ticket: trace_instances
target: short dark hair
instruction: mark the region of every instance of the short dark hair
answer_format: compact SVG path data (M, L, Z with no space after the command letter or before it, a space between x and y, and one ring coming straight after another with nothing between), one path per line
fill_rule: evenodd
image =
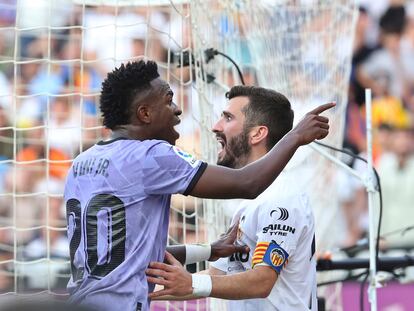
M118 126L128 124L130 121L130 112L131 106L137 94L151 87L150 82L159 76L157 64L152 61L141 61L129 62L126 65L122 64L119 68L115 68L112 72L108 73L107 78L103 81L102 86L100 100L100 109L102 114L104 127L105 126L110 129L114 129Z
M243 110L245 117L245 129L249 129L254 126L262 125L267 127L269 131L267 142L267 147L269 150L287 133L292 129L293 125L294 112L288 99L282 94L273 90L254 86L233 86L226 95L229 100L235 97L244 96L248 97L249 102Z
M381 17L379 21L379 25L382 32L388 34L393 34L402 35L403 32L406 25L406 14L405 7L401 5L396 6L390 6L384 13Z

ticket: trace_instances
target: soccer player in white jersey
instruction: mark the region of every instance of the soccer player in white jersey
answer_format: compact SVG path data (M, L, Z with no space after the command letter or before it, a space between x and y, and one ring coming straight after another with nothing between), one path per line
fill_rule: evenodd
M208 296L233 300L229 301L229 310L246 311L262 310L266 311L277 310L284 311L317 310L315 243L314 235L315 231L314 217L306 196L300 189L294 189L295 185L280 183L279 178L283 178L283 174L254 200L244 200L233 219L239 219L239 231L237 243L249 246L250 254L234 254L227 258L222 258L211 264L210 268L202 273L207 275L192 276L181 267L171 255L167 256L173 267L159 263L152 263L148 269L149 281L157 284L164 285L164 289L150 295L155 298L164 295L187 295L195 292L200 296ZM218 141L223 146L218 155L218 164L232 168L241 168L265 156L280 139L291 130L293 123L293 112L287 98L281 94L271 90L258 87L235 86L228 93L229 102L220 119L213 128ZM164 278L155 278L151 276L161 276Z
M269 186L283 169L294 153L300 146L325 137L328 133L328 120L318 115L333 105L323 105L311 112L270 151L267 156L241 169L231 169L221 166L208 165L174 146L179 135L174 128L180 121L181 111L173 101L173 93L168 84L159 77L156 62L137 61L123 65L108 74L102 85L100 104L104 125L113 131L109 141L101 141L75 158L67 177L64 196L66 204L72 275L68 285L70 302L94 307L99 310L124 311L149 310L148 294L153 291L154 285L147 282L145 271L151 261L163 261L168 237L168 222L171 195L177 193L206 198L255 198Z

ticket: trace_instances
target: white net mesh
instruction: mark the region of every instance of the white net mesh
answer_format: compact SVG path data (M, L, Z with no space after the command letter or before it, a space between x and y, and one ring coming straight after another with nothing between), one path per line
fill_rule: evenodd
M205 122L215 120L223 107L223 90L227 87L240 83L234 68L228 60L218 56L207 64L206 49L214 48L232 57L241 67L247 84L254 84L274 89L286 95L290 100L295 111L296 122L308 111L320 104L335 101L338 107L329 112L331 133L325 142L335 146L342 145L352 53L352 45L357 13L354 1L219 1L192 1L193 34L196 59L202 65L196 66L198 77L205 77L197 81L198 91L204 107L210 106L210 113ZM328 250L336 246L346 238L339 201L337 170L334 164L306 146L299 151L279 179L285 183L299 186L307 191L310 196L317 223L316 232L318 251ZM229 206L209 201L206 205L205 219L215 231L209 229L209 236L212 238L225 228L226 218L222 214L232 214ZM216 144L207 131L202 139L207 149L205 156L213 162L215 155L211 153ZM329 289L327 293L329 297L327 308L333 308L341 302L336 290ZM209 83L208 75L213 75L216 81Z
M295 121L299 120L304 113L323 103L335 101L338 105L330 114L332 132L325 142L338 146L342 143L350 65L352 43L356 13L354 5L348 1L324 1L322 5L317 1L308 1L302 4L295 1L237 1L239 2L193 1L192 19L198 23L194 34L196 50L200 63L206 63L204 51L212 47L233 57L245 73L246 83L259 85L277 90L286 95L292 103L295 111ZM329 213L336 208L326 207L334 205L332 191L326 191L329 186L336 186L332 181L335 176L328 162L313 152L308 157L308 150L302 150L305 155L298 155L289 168L299 169L304 165L313 171L309 176L315 179L311 182L309 180L299 181L313 188L309 191L316 194L318 198L316 209L320 206L325 216L333 219ZM199 75L213 74L216 78L215 82L209 84L202 79L198 79L200 95L208 102L218 106L223 103L223 85L228 87L241 82L235 81L236 73L227 59L217 57L206 66L197 67ZM331 235L326 242L320 234L320 245L328 249L335 241ZM212 112L219 112L221 108L211 107ZM209 123L217 117L213 116L204 121ZM315 217L319 220L322 216L317 213ZM315 173L324 171L316 177ZM206 138L213 139L207 133ZM212 146L207 150L215 150ZM322 167L329 168L322 171Z
M108 136L108 132L101 126L98 104L100 85L107 72L124 61L146 58L158 61L162 78L169 82L175 93L176 102L182 107L181 140L177 143L181 147L200 156L199 142L195 120L196 112L190 104L192 100L192 74L190 68L178 68L172 60L182 58L182 53L189 50L191 45L189 7L182 1L145 3L121 1L116 5L107 6L108 2L36 1L22 1L0 4L0 113L1 155L0 202L0 293L24 294L45 292L64 295L70 269L66 232L65 209L62 198L65 174L73 158L99 140ZM201 204L195 199L176 196L171 209L171 243L198 242L204 241ZM183 303L170 306L183 309Z
M62 204L63 178L71 161L77 154L108 134L100 125L98 102L100 83L108 70L128 60L146 58L157 60L163 78L170 83L175 93L175 100L183 109L179 146L201 158L214 163L218 146L211 133L211 128L225 104L224 92L227 88L240 83L234 68L228 60L219 56L208 62L204 50L214 48L229 55L241 66L247 84L255 84L278 90L290 99L296 112L296 121L305 112L318 104L335 100L339 106L330 114L333 130L327 142L338 146L342 139L353 33L356 14L353 1L226 1L194 0L188 5L184 1L98 0L84 1L20 0L1 3L0 52L0 192L0 293L33 293L42 291L63 294L69 272L64 213ZM319 248L329 248L337 243L340 230L333 230L338 213L333 166L310 150L302 148L285 177L287 182L300 183L312 193L317 223ZM176 196L173 200L170 230L170 243L199 242L216 238L225 228L232 209L221 202ZM153 308L165 307L174 310L205 308L205 301L195 303L157 304ZM186 53L193 53L195 61L185 68L177 67L177 62L184 63L188 58ZM213 305L213 309L224 310L224 306ZM210 83L210 74L216 78Z

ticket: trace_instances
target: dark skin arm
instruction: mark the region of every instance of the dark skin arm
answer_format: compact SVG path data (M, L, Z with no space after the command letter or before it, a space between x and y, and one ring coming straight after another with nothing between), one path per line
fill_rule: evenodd
M211 255L208 261L214 261L220 258L224 257L228 257L234 253L248 253L249 249L247 246L237 245L234 244L237 236L238 224L237 220L234 225L229 228L226 233L222 234L219 239L211 244ZM186 259L186 252L185 245L176 245L174 246L167 246L167 251L173 255L181 264L184 264Z
M316 139L323 139L328 135L329 131L328 118L318 115L323 112L335 106L332 102L318 107L306 114L304 118L287 134L262 158L240 169L231 169L219 166L209 165L189 195L203 198L224 199L241 198L254 199L269 186L278 176L299 147L310 143Z

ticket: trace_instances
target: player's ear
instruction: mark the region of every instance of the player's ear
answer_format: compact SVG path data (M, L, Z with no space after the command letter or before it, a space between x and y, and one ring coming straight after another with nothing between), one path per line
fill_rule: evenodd
M137 119L143 123L147 124L151 123L151 110L149 106L145 104L138 104L136 110L136 115Z
M268 135L268 128L265 126L254 126L250 131L250 136L249 134L251 146L252 145L256 145L263 142L266 142L266 139Z

